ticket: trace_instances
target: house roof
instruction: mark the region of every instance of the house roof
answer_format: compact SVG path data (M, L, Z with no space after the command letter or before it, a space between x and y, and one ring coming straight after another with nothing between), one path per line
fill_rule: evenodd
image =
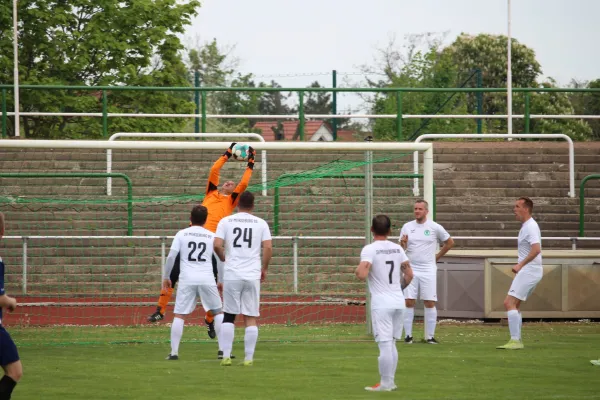
M273 121L259 121L253 127L260 130L265 141L275 141L275 135L271 127L277 127L277 120ZM332 133L332 128L328 122L321 120L310 120L305 122L305 140L309 140L318 130L323 124ZM299 124L299 121L282 121L285 140L292 140ZM337 134L338 141L357 141L357 136L362 136L354 131L338 129Z
M253 127L260 130L264 139L267 141L274 141L276 137L271 127L277 127L277 121L259 121ZM309 121L305 121L304 128L305 136L305 140L309 140L318 130L324 124L331 133L331 128L327 122L320 120ZM298 121L284 121L282 122L285 140L292 140L297 130L299 123Z

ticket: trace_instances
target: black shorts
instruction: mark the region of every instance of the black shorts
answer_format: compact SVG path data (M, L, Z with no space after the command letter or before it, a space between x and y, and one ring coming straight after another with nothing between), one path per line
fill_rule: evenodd
M17 348L10 335L4 328L4 327L0 325L0 366L3 367L20 360L18 353Z

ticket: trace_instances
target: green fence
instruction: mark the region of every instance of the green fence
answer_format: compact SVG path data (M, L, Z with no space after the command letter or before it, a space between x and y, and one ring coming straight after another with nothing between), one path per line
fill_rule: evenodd
M585 196L584 191L586 182L590 180L600 180L600 174L594 174L586 176L581 182L580 185L580 192L579 199L580 203L579 224L579 237L584 237L584 233L585 201Z
M507 88L363 88L293 88L219 87L157 87L113 86L73 86L51 85L19 85L20 90L66 90L93 91L101 93L102 108L101 112L103 137L108 137L108 98L110 92L127 90L136 91L170 91L194 93L194 101L196 105L196 114L200 114L200 120L196 118L195 128L196 132L206 133L207 108L206 99L210 92L296 92L300 101L298 110L300 139L304 141L304 125L305 115L304 94L308 92L331 92L336 99L336 93L385 93L396 94L397 101L396 118L397 139L402 141L402 122L403 118L402 105L403 93L419 92L452 93L506 93ZM529 133L530 123L530 94L545 92L600 92L600 88L513 88L513 93L525 93L525 109L524 114L525 124L524 133ZM1 84L2 137L7 137L7 112L8 90L14 90L13 85ZM332 107L332 115L337 115L337 102L333 102ZM477 114L482 114L481 100L478 99ZM477 119L478 133L481 133L481 119Z
M0 173L0 178L119 178L124 179L127 185L127 208L128 218L127 235L132 237L133 233L133 193L131 180L127 175L120 173Z

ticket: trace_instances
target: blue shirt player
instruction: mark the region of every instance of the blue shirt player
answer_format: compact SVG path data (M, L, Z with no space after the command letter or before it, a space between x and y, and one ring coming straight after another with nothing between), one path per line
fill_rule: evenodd
M22 376L22 366L16 346L9 334L4 328L2 324L2 309L6 307L9 311L13 311L17 305L16 299L5 294L4 281L5 265L0 257L0 365L4 371L5 375L0 380L0 400L6 400L10 399L13 390L19 380ZM5 230L4 215L0 212L0 240L3 236Z

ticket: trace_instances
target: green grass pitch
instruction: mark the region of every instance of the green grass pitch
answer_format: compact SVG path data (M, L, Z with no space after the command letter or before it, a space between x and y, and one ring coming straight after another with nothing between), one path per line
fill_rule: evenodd
M378 382L377 345L364 334L364 326L346 325L262 326L253 367L221 367L216 359L216 341L207 341L204 327L186 326L178 361L164 361L169 349L169 326L120 328L98 327L8 328L17 343L24 366L24 376L13 394L13 399L62 399L275 399L280 400L385 398L390 399L600 399L600 367L591 366L589 359L600 358L600 323L530 323L523 326L525 350L505 351L494 349L508 340L508 327L478 324L441 324L438 328L439 345L398 343L399 361L396 382L400 389L390 393L367 393L363 387ZM237 329L234 353L243 359L243 330ZM421 337L422 325L416 324L414 334ZM299 339L295 341L281 340L293 337Z

